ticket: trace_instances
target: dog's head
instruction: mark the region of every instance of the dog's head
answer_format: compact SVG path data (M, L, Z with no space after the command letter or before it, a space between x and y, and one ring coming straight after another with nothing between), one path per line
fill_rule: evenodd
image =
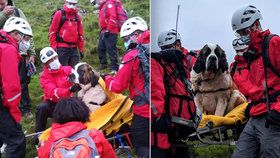
M88 64L86 63L78 63L74 68L72 71L72 73L69 77L70 81L74 82L75 83L79 83L85 85L91 83L92 87L94 87L97 83L98 85L99 75L100 77L99 73Z
M210 43L208 44L206 44L201 50L199 54L196 62L193 68L193 70L197 73L199 73L206 70L206 71L217 72L218 70L222 70L222 72L228 70L228 63L226 57L226 55L224 51L219 45Z

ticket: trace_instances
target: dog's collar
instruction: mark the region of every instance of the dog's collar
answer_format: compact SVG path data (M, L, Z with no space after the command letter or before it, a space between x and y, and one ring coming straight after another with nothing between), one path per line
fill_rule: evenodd
M225 91L231 88L221 88L221 89L210 91L200 91L198 90L194 92L195 96L197 93L211 93L221 91Z

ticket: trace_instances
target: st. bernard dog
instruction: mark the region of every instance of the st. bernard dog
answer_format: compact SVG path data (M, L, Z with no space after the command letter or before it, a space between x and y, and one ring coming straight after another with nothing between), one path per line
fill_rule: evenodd
M88 64L86 63L78 63L74 68L72 72L72 75L69 77L72 82L78 83L81 87L82 88L78 93L78 97L82 99L84 103L88 106L91 112L95 112L98 108L104 104L107 97L105 92L101 86L98 82L100 74Z
M216 44L209 43L204 46L200 52L191 72L190 78L192 85L192 89L195 95L194 100L196 105L203 113L221 116L223 116L232 110L232 109L246 101L246 99L243 94L239 91L233 82L228 69L228 64L224 50L220 46Z

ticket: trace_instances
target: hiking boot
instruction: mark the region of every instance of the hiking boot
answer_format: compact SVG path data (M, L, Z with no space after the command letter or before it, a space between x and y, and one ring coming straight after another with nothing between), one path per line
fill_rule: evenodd
M100 65L97 69L97 71L103 70L107 68L109 66L105 65Z

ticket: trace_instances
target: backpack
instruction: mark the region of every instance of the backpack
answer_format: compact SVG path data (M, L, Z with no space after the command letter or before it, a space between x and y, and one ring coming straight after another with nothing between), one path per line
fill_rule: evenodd
M141 92L137 89L135 85L132 84L132 85L138 94L132 100L134 101L134 105L139 106L146 104L149 104L151 107L152 112L157 113L156 109L154 105L150 104L150 64L149 49L149 45L146 45L140 44L135 48L139 50L138 54L131 60L133 60L137 58L139 58L140 62L139 68L140 74L142 74L144 77L144 90Z
M119 29L120 29L123 24L128 18L128 14L126 10L124 8L121 2L122 1L116 0L118 1L114 1L116 7L117 21L117 25ZM107 6L105 1L104 8L104 17L106 17L106 12Z
M97 148L96 148L95 144L92 139L89 135L90 130L82 130L68 138L63 138L56 141L53 144L50 151L50 158L84 158L84 157L88 158L92 158L99 157Z
M61 19L59 25L56 35L56 41L58 42L71 43L69 44L73 43L77 43L75 42L72 41L78 41L74 39L75 40L66 40L66 41L61 37L59 35L60 30L63 25L66 21L77 22L79 21L78 14L78 13L75 14L75 18L73 19L67 19L66 16L65 10L61 8L58 8L57 10L52 13L51 18L50 24L52 23L54 16L56 12L61 11L62 15L61 14ZM75 33L76 31L79 35L79 27L76 28L78 29L75 29ZM80 25L76 25L78 26Z

